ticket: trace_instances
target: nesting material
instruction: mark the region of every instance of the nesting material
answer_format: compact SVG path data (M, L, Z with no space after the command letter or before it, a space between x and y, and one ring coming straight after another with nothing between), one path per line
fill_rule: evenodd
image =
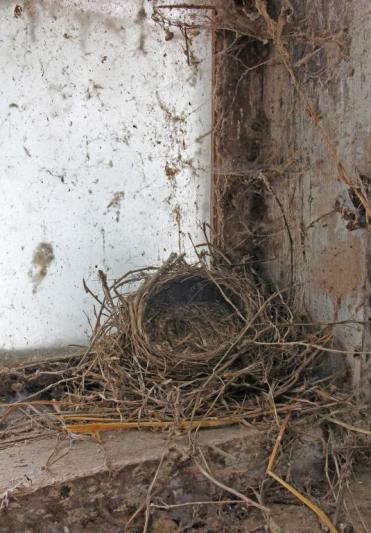
M105 430L139 427L164 428L191 428L217 426L249 419L271 418L278 413L317 411L325 401L316 396L314 384L318 378L318 360L331 339L331 332L320 326L307 325L293 315L281 292L270 293L248 272L235 269L230 265L201 256L197 264L188 264L184 257L174 254L159 268L151 267L127 273L109 287L105 274L100 272L104 298L100 299L85 286L99 304L89 346L82 354L68 359L31 363L12 371L12 383L17 380L22 398L8 407L13 412L32 405L32 432L39 426L70 431L97 434ZM19 419L7 416L10 424L8 430L16 430ZM19 430L24 433L24 418Z
M328 338L296 322L281 293L266 296L249 274L238 272L229 267L210 267L204 258L191 266L183 257L173 254L161 268L129 273L109 287L104 274L100 274L105 296L98 314L90 346L74 370L75 376L62 396L85 410L114 409L123 421L166 421L199 420L212 417L244 416L247 411L262 411L281 399L288 401L290 392L302 383L308 369L320 352L318 346L327 342Z

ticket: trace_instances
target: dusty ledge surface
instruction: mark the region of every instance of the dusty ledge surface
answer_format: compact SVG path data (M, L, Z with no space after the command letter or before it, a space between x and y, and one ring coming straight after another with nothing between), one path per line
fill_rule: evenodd
M56 438L46 438L22 442L0 451L0 493L7 491L14 491L24 494L32 492L55 483L73 481L80 478L121 469L136 464L158 460L162 457L164 450L177 447L185 453L189 444L186 436L176 436L169 438L167 433L130 430L127 431L108 432L102 435L102 443L98 443L93 437L86 437L60 441ZM199 441L201 445L208 446L232 444L235 440L243 440L248 447L247 441L257 444L263 438L264 434L254 430L242 429L235 427L226 427L219 429L204 430L199 433ZM262 456L255 448L254 457Z
M187 435L173 435L170 439L167 433L140 431L125 431L102 434L102 444L88 438L59 441L50 437L37 440L20 442L9 448L0 450L0 533L108 533L124 533L127 522L136 510L142 506L142 510L126 531L143 532L145 504L149 488L156 477L151 493L151 501L157 504L175 506L170 508L151 507L149 533L174 533L182 531L197 531L213 533L225 531L236 532L263 531L268 522L261 512L240 504L177 507L177 504L235 499L205 478L190 457L191 446L196 443L215 478L247 495L251 493L251 487L261 486L271 448L266 432L237 426L199 431L196 441L190 441ZM287 533L320 533L322 529L313 513L291 498L273 482L268 482L271 516L279 531ZM351 486L352 500L346 495L349 512L361 531L353 501L357 504L367 526L371 528L371 477L369 471L360 471ZM300 471L308 470L313 476L315 463L306 464L304 447L298 451Z
M12 447L0 451L0 491L3 509L1 514L0 533L24 532L59 533L86 531L123 531L123 526L136 509L145 501L148 489L161 460L163 460L154 491L160 490L162 499L171 503L182 501L212 500L221 493L220 489L208 481L196 468L189 456L190 442L186 435L170 437L166 434L141 431L126 431L103 434L102 444L90 438L59 441L55 437L18 443ZM262 444L265 437L264 432L236 427L200 431L197 441L213 469L213 474L224 482L230 481L241 490L248 490L249 485L255 485L264 473L266 462L266 453Z

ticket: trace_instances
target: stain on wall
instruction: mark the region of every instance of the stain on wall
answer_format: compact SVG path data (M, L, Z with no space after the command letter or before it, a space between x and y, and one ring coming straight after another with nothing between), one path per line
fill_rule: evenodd
M28 274L32 282L33 286L32 293L36 294L39 286L44 279L47 275L50 264L55 259L54 254L53 247L50 243L42 242L37 245L37 246L33 253L32 260L32 266Z
M121 204L123 200L125 197L125 192L123 191L118 191L116 192L115 192L112 198L108 204L105 213L108 213L111 209L115 214L115 219L117 223L120 221L121 208Z

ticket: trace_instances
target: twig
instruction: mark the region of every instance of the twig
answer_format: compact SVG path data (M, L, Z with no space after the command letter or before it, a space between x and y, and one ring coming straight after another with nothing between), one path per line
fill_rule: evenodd
M369 352L365 352L361 351L361 352L349 350L343 350L332 348L327 348L324 346L319 345L315 343L300 341L275 342L266 342L252 341L252 343L256 345L267 346L298 346L309 347L320 350L324 352L335 353L346 355L363 355L371 353Z
M98 273L103 289L106 300L108 301L110 305L112 310L114 310L114 304L108 287L106 274L101 270L98 270Z
M100 432L116 430L145 429L191 429L220 427L242 423L247 418L256 418L272 414L272 408L268 409L257 409L242 413L237 416L208 418L200 419L173 420L133 421L122 421L102 422L103 418L96 417L97 423L67 424L64 428L73 433L79 433L95 435ZM295 403L286 405L276 406L275 411L280 413L284 412L303 411L301 403ZM93 414L85 415L73 415L67 414L62 416L63 420L81 420L92 419Z
M294 283L294 242L290 228L285 211L283 205L281 201L274 191L271 185L267 176L261 171L258 176L263 182L268 191L272 194L278 206L283 218L287 233L289 241L290 247L290 293L292 292Z
M128 530L128 526L132 523L146 506L146 521L144 527L146 528L148 525L147 513L148 501L150 506L150 498L153 491L154 486L164 459L166 451L165 451L162 456L151 483L148 489L146 499L136 510L131 516L125 525L124 531L126 532ZM142 532L145 533L146 529Z
M13 406L14 405L16 406L19 404L23 404L27 403L27 401L63 383L69 382L75 380L76 378L74 377L70 377L72 378L67 378L60 380L45 387L21 400L14 402Z
M150 513L151 495L158 476L165 456L166 451L164 451L154 476L150 485L147 492L146 501L145 523L144 524L143 533L147 533L149 523Z
M79 424L67 424L66 429L71 432L76 433L82 433L96 435L103 431L107 431L127 429L142 429L149 428L153 429L158 428L162 429L177 428L181 429L205 427L209 428L214 427L220 427L228 425L233 425L241 422L242 417L226 417L222 418L194 420L182 420L178 422L174 420L168 421L155 421L121 422L91 423Z
M237 500L221 500L201 501L187 502L176 504L162 504L162 505L151 503L151 507L159 509L169 510L172 509L186 507L191 506L214 505L240 504L245 503L239 499Z
M368 525L366 524L364 519L354 498L352 491L348 485L348 491L347 491L353 506L364 529L364 533L368 533L370 532L369 523Z
M226 485L223 483L217 480L200 465L196 462L195 464L202 474L210 481L225 491L230 493L244 501L245 504L249 507L253 507L257 508L262 511L268 513L270 509L258 503L244 495L235 489Z
M347 429L350 431L356 432L370 436L371 436L371 431L367 429L357 427L342 421L333 418L327 417L326 416L325 420Z
M274 446L269 459L267 470L267 474L280 484L317 515L323 524L329 529L330 533L338 533L338 531L329 518L318 506L298 491L291 485L277 475L272 471L275 461L278 449L280 445L289 420L289 415L287 415L282 424Z
M185 3L181 4L164 4L156 6L154 7L157 9L199 9L212 10L216 11L216 7L211 5L205 4L206 5L200 4L190 4Z

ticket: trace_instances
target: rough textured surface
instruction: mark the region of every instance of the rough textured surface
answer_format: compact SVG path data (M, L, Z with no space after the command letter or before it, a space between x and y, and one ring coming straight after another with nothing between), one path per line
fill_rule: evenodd
M365 328L361 323L336 326L336 344L350 352L348 359L352 369L352 386L368 397L370 389L369 355L352 355L354 351L370 350L370 310L369 233L364 212L354 196L338 178L336 165L327 152L321 134L308 117L301 98L296 91L274 47L248 38L240 38L239 57L233 59L231 51L226 62L220 61L216 64L217 93L216 120L221 126L215 141L215 167L222 165L222 177L215 178L215 191L219 198L219 231L234 261L244 263L248 258L260 261L260 270L282 289L295 283L298 304L317 321L340 321L349 320L366 322ZM303 33L304 37L291 42L290 51L295 73L314 108L321 115L323 126L335 144L341 159L353 180L354 186L370 194L371 175L370 96L371 54L369 1L341 0L292 1L294 11L292 26ZM226 50L235 36L224 32L217 37L217 47ZM344 356L337 355L329 360L337 370L343 366ZM262 170L270 182L269 189L257 178ZM280 4L279 0L272 2L272 15L277 14ZM254 65L255 69L248 72L246 68Z
M214 503L236 498L208 481L190 458L190 451L200 447L214 478L254 498L253 486L264 496L265 502L271 511L271 531L279 531L278 525L284 533L319 533L323 531L314 514L265 475L268 457L276 437L276 427L269 432L245 428L230 427L216 430L201 430L195 440L190 441L187 436L132 431L106 434L100 444L89 438L59 442L54 438L17 443L13 447L0 450L0 533L98 533L105 531L112 533L122 533L129 518L146 500L150 486L158 470L157 477L151 492L151 503L161 507L150 506L149 532L167 533L199 531L203 533L235 532L233 533L266 532L267 516L240 503ZM275 468L278 475L289 475L299 489L320 504L331 517L336 509L319 499L329 489L324 480L322 437L318 430L307 425L301 428L289 462L279 462ZM362 532L358 510L367 527L371 526L369 470L360 470L344 492L347 514L340 517L340 522L349 525L350 521ZM132 523L128 531L143 533L144 507L136 520ZM215 502L207 505L189 505L190 502Z
M73 481L83 476L91 476L114 469L119 470L125 467L147 461L155 461L161 458L164 450L176 444L185 449L187 445L187 439L176 435L170 439L167 433L139 431L113 432L104 435L102 443L98 443L92 438L88 437L58 442L56 438L48 438L32 441L23 441L13 447L0 450L0 470L2 474L0 481L0 493L17 486L20 492L31 493L46 487L57 478L61 482ZM252 453L251 457L252 465L262 453L253 447L264 438L264 433L253 430L247 430L242 431L238 428L228 427L221 430L205 430L200 433L200 443L212 446L221 443L230 443L237 438L245 438L246 444ZM57 445L55 456L49 457ZM46 468L47 462L51 466Z
M0 1L0 80L0 192L3 202L0 218L0 238L3 246L0 261L2 303L0 313L0 365L7 359L24 359L37 350L45 356L71 344L85 344L91 331L86 314L93 318L93 300L83 289L83 277L94 292L100 291L98 268L108 272L109 281L120 276L129 269L160 263L174 251L182 250L192 256L193 250L188 231L196 243L204 240L200 225L209 219L209 177L210 137L203 134L210 130L211 42L207 30L191 37L194 63L188 65L183 49L184 38L176 29L171 40L165 40L165 32L151 18L154 2L106 0L28 0L17 1Z
M269 117L271 138L276 141L278 154L285 160L291 156L298 161L273 183L275 193L280 199L288 218L294 249L294 283L303 283L302 302L315 319L332 321L351 320L367 321L370 312L369 299L369 281L367 267L368 229L363 218L357 228L357 218L362 218L361 210L351 194L339 180L335 164L326 151L320 133L309 121L302 103L292 87L282 67L266 68L265 87L273 79L277 80L274 91L265 91L264 106ZM339 33L332 39L298 71L301 81L317 112L321 114L324 126L336 145L340 156L354 180L354 186L359 188L361 179L368 193L371 179L370 140L370 84L371 66L369 18L365 17L369 1L318 2L296 2L296 19L307 17L306 25L315 31L326 30ZM269 239L269 247L276 259L272 266L272 273L281 285L288 284L289 239L283 230L280 236ZM340 344L350 351L369 350L364 326L352 324L337 327L337 337ZM364 391L369 390L368 356L351 358L354 386L362 385ZM295 52L296 59L313 51L314 46L308 43ZM277 203L271 198L271 218L278 217Z
M215 499L221 491L208 482L188 458L190 443L187 438L174 437L170 439L164 434L132 431L108 434L100 445L91 439L73 441L70 449L68 442L63 443L55 453L56 439L47 439L30 442L22 442L12 448L0 451L0 492L3 496L2 502L6 509L1 516L0 533L17 533L29 531L47 532L82 531L99 531L105 522L116 531L121 531L114 517L119 516L122 526L141 503L145 500L148 488L164 453L165 457L156 485L161 489L163 499L169 503ZM213 468L213 475L225 482L232 479L241 490L247 491L250 485L256 485L264 474L267 453L261 445L265 437L264 432L234 428L227 428L218 431L212 430L200 432L198 441Z

